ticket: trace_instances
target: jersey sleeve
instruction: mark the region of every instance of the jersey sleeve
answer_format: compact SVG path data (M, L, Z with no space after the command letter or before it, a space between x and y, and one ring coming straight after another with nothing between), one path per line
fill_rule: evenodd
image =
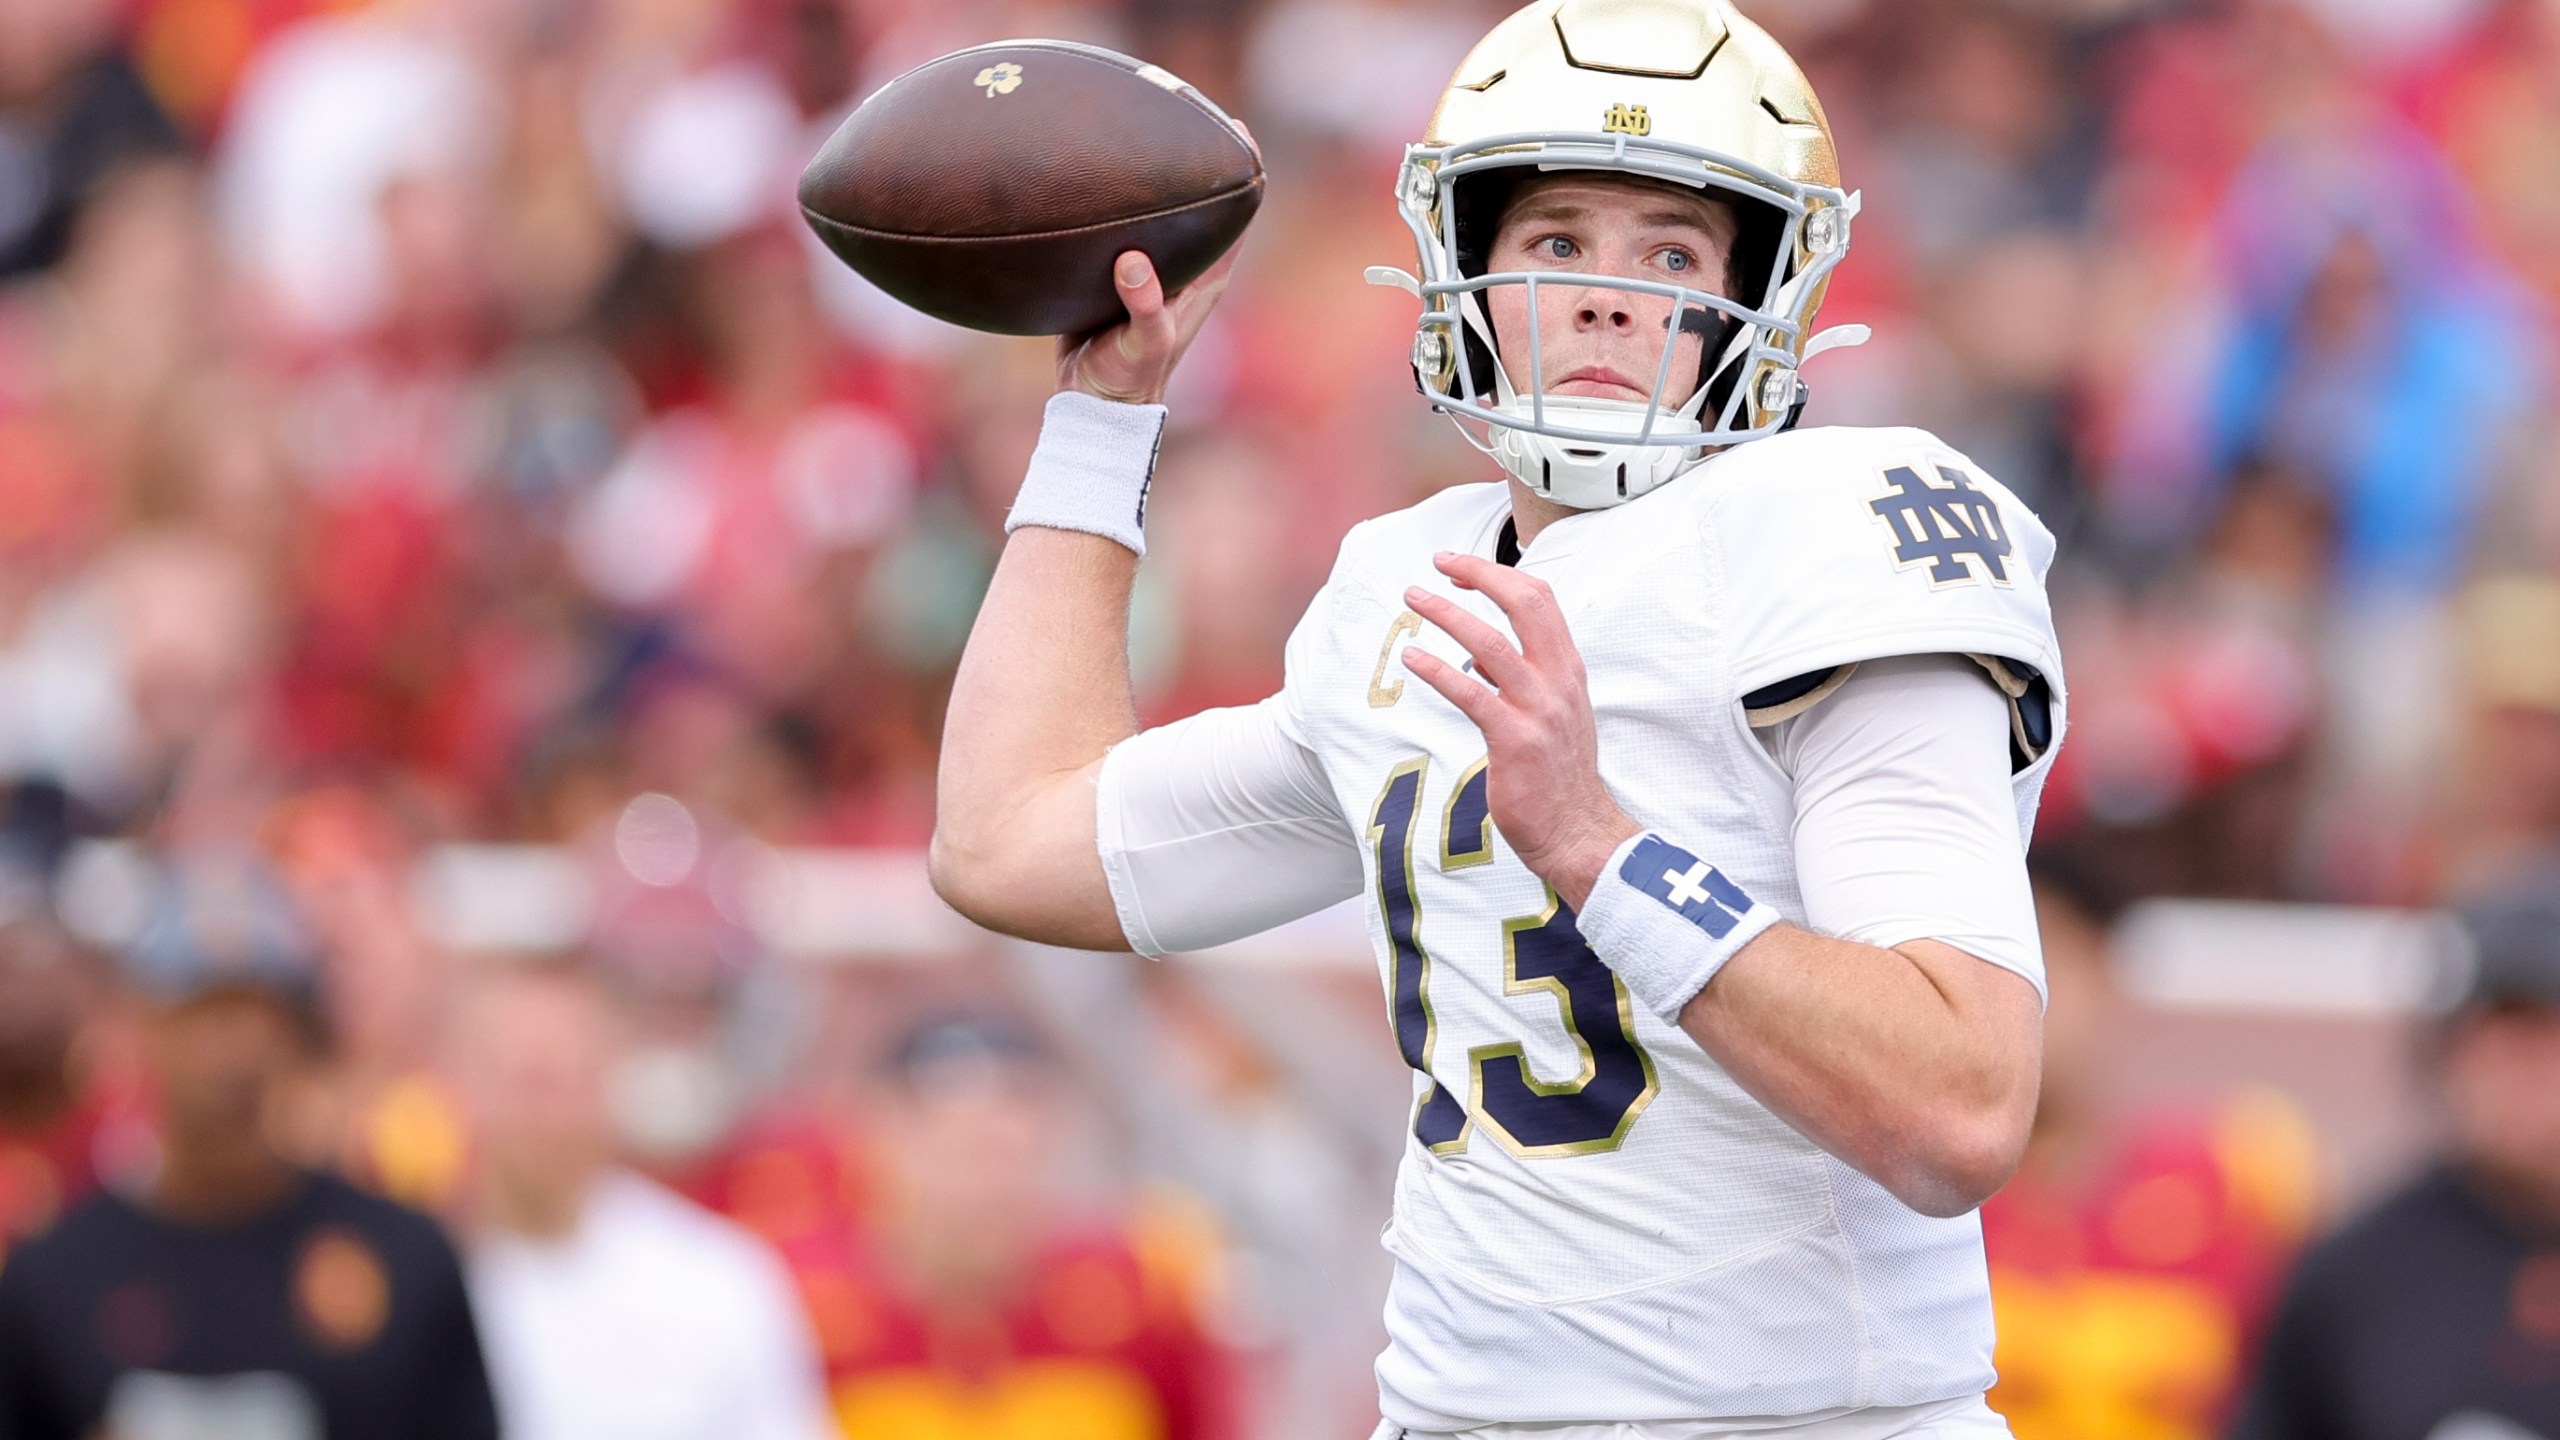
M2061 668L2044 581L2056 549L2051 534L2024 504L1960 453L1920 429L1827 429L1794 433L1744 448L1749 460L1716 505L1708 528L1719 562L1737 691L1749 695L1851 664L1894 656L1945 653L1977 657L2013 701L2042 686L2058 699Z
M1252 706L1210 710L1143 732L1111 750L1101 770L1097 800L1098 846L1124 934L1133 949L1152 957L1227 943L1316 911L1360 892L1363 874L1359 847L1328 781L1281 695Z
M1881 947L1934 939L2019 975L2045 992L2039 934L2012 792L2004 696L1986 673L1959 656L1932 655L1866 663L1816 706L1757 733L1794 784L1793 852L1808 925L1825 933Z

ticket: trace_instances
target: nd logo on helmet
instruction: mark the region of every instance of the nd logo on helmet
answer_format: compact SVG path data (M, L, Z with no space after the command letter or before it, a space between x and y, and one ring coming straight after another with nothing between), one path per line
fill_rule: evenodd
M1603 130L1607 133L1618 133L1636 136L1644 136L1650 134L1651 124L1648 109L1645 105L1620 103L1611 105L1605 116Z

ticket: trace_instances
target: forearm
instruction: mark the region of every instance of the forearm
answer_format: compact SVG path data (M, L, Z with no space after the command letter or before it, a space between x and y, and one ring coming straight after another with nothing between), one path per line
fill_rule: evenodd
M1979 1204L2013 1169L2033 1108L2039 1064L2040 1000L2030 983L1947 945L1922 939L1891 948L1829 937L1782 921L1689 853L1648 843L1614 805L1582 827L1595 838L1557 861L1549 880L1584 919L1584 936L1648 1007L1671 1017L1749 1093L1809 1138L1926 1214L1956 1214Z
M930 870L938 893L964 914L989 928L1054 944L1116 950L1125 944L1097 847L1095 778L1106 750L1135 732L1126 643L1130 593L1143 540L1145 502L1165 416L1162 399L1173 368L1216 302L1235 261L1232 251L1177 295L1167 298L1146 255L1131 250L1116 257L1112 273L1127 319L1098 333L1059 341L1059 391L1047 407L1039 449L1008 521L1009 540L963 655L946 719Z
M1680 1013L1679 1025L1747 1091L1795 1128L1926 1214L1956 1214L1975 1207L2008 1177L2034 1106L2041 1046L2014 1044L2013 1036L2037 1034L2038 997L2027 981L1938 942L1916 941L1890 948L1837 939L1781 923L1747 944Z
M1133 524L1162 415L1078 397L1053 406L1006 545L962 656L946 717L931 864L936 887L957 909L989 928L1053 943L1109 949L1123 944L1095 845L1094 776L1107 749L1135 732L1126 635L1140 539ZM1112 533L1084 533L1098 516Z
M1055 784L1098 761L1105 751L1135 731L1126 634L1137 556L1100 537L1044 528L1023 528L1009 538L962 655L947 710L937 796L944 829L957 841L1002 828L1003 817L1038 786Z
M993 929L1064 943L1114 949L1121 944L1095 847L1093 775L1107 749L1136 731L1126 644L1129 599L1138 557L1113 541L1080 533L1027 527L1010 537L961 659L947 711L939 770L932 866L937 887L961 911ZM1064 933L1043 920L1057 909L1048 901L1066 894L1099 895L1104 903Z
M2006 701L1969 659L1912 655L1869 662L1817 708L1755 733L1792 782L1796 924L1786 923L1681 845L1712 846L1707 835L1625 844L1636 828L1610 806L1597 823L1570 828L1612 839L1610 854L1572 853L1583 874L1550 877L1583 918L1586 937L1656 1014L1675 1019L1749 1091L1815 1141L1924 1212L1954 1213L1987 1195L2012 1169L2031 1122L2041 1058L2040 954L2009 767Z

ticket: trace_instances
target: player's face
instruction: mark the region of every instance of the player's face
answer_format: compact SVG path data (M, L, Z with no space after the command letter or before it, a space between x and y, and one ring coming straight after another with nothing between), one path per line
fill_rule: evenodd
M1488 268L1495 271L1559 271L1635 278L1724 294L1727 262L1738 228L1731 208L1687 187L1623 177L1563 174L1530 180L1512 197L1496 234ZM1674 303L1669 297L1595 285L1540 285L1536 320L1545 393L1637 402L1650 400L1666 341L1672 340ZM1485 294L1489 317L1512 381L1525 394L1530 387L1528 286L1496 285ZM1718 316L1692 308L1697 321L1678 330L1662 400L1676 407L1697 389L1705 340L1695 322L1713 332Z

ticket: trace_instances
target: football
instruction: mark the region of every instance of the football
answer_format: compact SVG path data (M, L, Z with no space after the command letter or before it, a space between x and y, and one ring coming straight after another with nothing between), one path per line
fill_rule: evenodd
M1259 156L1239 126L1199 91L1160 68L1093 45L1036 39L1000 42L948 54L889 81L850 114L804 170L797 195L808 223L835 254L890 295L926 314L975 330L1028 335L1076 335L1116 322L1125 314L1110 278L1115 257L1132 248L1150 256L1168 293L1199 276L1238 239L1260 204L1265 182Z

